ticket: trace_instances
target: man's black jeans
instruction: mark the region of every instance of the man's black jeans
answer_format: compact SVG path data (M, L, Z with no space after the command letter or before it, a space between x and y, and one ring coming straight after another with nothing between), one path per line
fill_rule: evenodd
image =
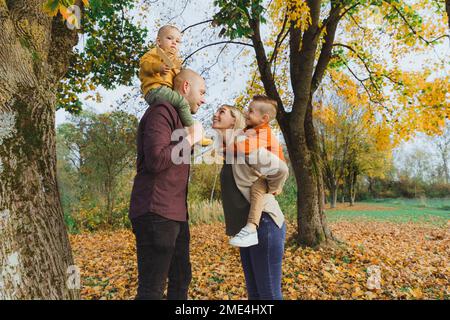
M136 299L139 300L149 299L154 300L162 299L166 283L167 277L169 280L167 294L167 299L172 300L187 300L188 288L192 277L189 250L190 235L188 222L181 222L167 219L159 215L152 213L148 213L141 216L131 219L133 230L136 237L138 272L138 289Z

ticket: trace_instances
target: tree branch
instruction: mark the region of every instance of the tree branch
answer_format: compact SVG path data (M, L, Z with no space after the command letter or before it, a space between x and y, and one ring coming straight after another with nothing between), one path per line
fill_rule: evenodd
M450 35L444 35L437 38L431 41L426 39L419 34L409 22L406 18L401 12L393 3L385 1L387 3L395 10L406 24L413 34L423 41L428 45L430 45L442 38L444 37L448 37L450 40Z
M315 57L320 36L319 27L321 1L315 0L307 0L307 4L309 8L311 22L301 36L301 31L294 20L291 24L290 54L291 68L291 76L292 86L294 93L294 102L292 112L292 117L301 125L309 123L308 119L305 123L306 118L312 118L312 113L310 101L312 96L311 93L311 84L314 68ZM308 143L311 148L316 149L312 145ZM314 142L313 137L310 142Z
M270 63L268 61L264 46L260 32L260 22L256 14L252 11L252 16L249 15L249 24L253 31L251 38L253 45L262 82L267 95L271 98L277 101L278 106L277 111L277 119L280 123L284 122L286 115L282 101L278 91L273 77L271 73Z
M213 20L215 19L211 19L207 20L197 23L190 25L185 28L180 32L183 33L189 29L196 26L207 23L215 21Z
M326 34L324 38L325 41L322 47L321 51L315 70L313 77L312 76L311 92L314 93L317 89L319 85L323 78L323 76L331 58L332 50L333 45L338 24L343 15L340 15L341 7L339 2L332 1L332 8L328 17L326 20ZM348 9L344 12L347 12L351 9ZM356 5L352 6L355 7Z
M370 68L367 63L361 55L353 48L351 46L339 43L335 43L334 46L340 46L345 48L355 53L358 58L363 64L369 75L370 76L366 79L364 80L370 80L375 89L379 92L380 92L380 89L373 80L372 75L374 73ZM392 81L392 82L397 84L391 77L384 75L383 76Z
M182 16L187 7L187 6L189 2L189 0L186 0L185 4L184 4L183 8L180 13L171 18L167 21L167 24L169 24L175 19Z
M216 58L216 61L211 65L207 67L203 70L201 71L200 75L202 75L202 77L204 73L208 71L214 66L218 63L220 55L221 55L227 46L229 44L225 44L221 49Z
M195 54L204 49L208 47L209 47L222 44L233 44L242 45L246 46L253 47L251 44L243 42L235 41L218 41L220 42L211 43L203 46L197 49L186 57L183 61L182 65L183 64L190 58Z
M364 83L365 81L369 80L369 78L363 79L358 78L358 77L345 61L344 62L345 65L349 71L353 76L363 87L368 96L369 100L375 104L379 105L381 107L386 110L389 114L393 114L392 113L382 102L383 101L375 100L373 97L373 96L370 91ZM341 88L339 84L332 78L331 77L331 81L339 88Z
M279 47L284 40L288 32L283 36L284 31L286 27L288 19L288 17L287 12L284 17L284 19L282 27L280 32L277 36L275 43L274 49L271 57L269 63L272 63L276 58L278 54L278 51Z

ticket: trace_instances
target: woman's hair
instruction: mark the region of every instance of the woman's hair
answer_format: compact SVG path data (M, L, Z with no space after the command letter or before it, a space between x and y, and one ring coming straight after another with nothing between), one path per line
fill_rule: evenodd
M245 118L241 110L234 106L224 104L220 107L224 107L227 108L230 112L230 113L235 120L235 123L233 129L241 129L245 128L246 124L245 123Z

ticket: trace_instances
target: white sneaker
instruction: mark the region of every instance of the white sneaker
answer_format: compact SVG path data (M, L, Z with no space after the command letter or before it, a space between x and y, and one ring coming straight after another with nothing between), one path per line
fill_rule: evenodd
M230 239L229 244L238 247L247 247L252 246L258 244L258 240L257 231L252 232L245 228L245 227L243 228L242 228L240 232Z

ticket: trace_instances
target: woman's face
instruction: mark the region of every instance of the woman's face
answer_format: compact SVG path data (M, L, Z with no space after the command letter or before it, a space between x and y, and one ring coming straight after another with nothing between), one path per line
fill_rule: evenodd
M212 128L215 129L233 129L235 124L235 119L232 115L230 109L224 106L221 106L215 113L213 117L213 121Z

